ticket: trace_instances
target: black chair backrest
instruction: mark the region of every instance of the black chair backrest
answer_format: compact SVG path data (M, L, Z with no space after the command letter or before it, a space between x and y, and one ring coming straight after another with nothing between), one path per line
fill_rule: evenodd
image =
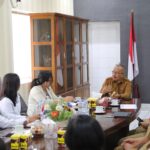
M20 94L21 107L21 115L27 115L27 105L23 99L21 95Z

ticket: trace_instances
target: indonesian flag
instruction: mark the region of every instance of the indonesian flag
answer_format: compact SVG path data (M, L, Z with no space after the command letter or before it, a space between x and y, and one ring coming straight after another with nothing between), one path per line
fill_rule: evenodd
M139 73L138 61L137 56L136 42L134 28L134 15L132 11L130 21L130 28L129 43L129 47L128 62L128 79L132 81Z

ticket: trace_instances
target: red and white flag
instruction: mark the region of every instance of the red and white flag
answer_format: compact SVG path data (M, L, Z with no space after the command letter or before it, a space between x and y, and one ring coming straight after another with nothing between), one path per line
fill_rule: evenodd
M139 73L138 61L137 57L137 53L136 42L134 28L134 15L132 11L130 21L130 28L129 43L129 47L128 62L128 79L132 81Z

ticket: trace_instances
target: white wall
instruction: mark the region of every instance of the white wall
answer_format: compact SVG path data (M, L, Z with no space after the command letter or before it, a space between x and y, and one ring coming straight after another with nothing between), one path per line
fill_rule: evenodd
M11 32L12 34L11 23L11 8L10 4L8 0L3 0L5 1L0 0L0 77L1 77L7 72L11 72L13 69L12 46L12 36Z
M99 92L100 88L102 85L102 84L107 77L111 76L112 70L115 65L116 64L120 62L120 23L118 22L90 22L89 25L89 72L91 88L91 94L94 90L94 92Z
M20 76L21 82L22 83L32 82L31 81L32 77L31 68L31 39L30 22L30 16L16 13L13 13L12 16L12 24L13 42L13 52L14 68L14 72L18 74Z
M65 14L72 15L74 14L73 9L74 11L73 6L73 0L21 0L21 2L17 4L19 6L14 10L19 10L33 12L54 12L61 13Z

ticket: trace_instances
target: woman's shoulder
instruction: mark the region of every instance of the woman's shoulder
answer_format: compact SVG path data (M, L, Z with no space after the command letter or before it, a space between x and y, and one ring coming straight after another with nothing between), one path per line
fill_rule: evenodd
M4 97L0 100L3 101L9 101L11 100L7 97Z
M40 91L38 90L42 90L42 87L40 85L32 87L32 90L31 88L30 93L34 93Z
M5 97L3 97L0 101L0 105L2 106L4 104L13 104L11 100L9 98Z

